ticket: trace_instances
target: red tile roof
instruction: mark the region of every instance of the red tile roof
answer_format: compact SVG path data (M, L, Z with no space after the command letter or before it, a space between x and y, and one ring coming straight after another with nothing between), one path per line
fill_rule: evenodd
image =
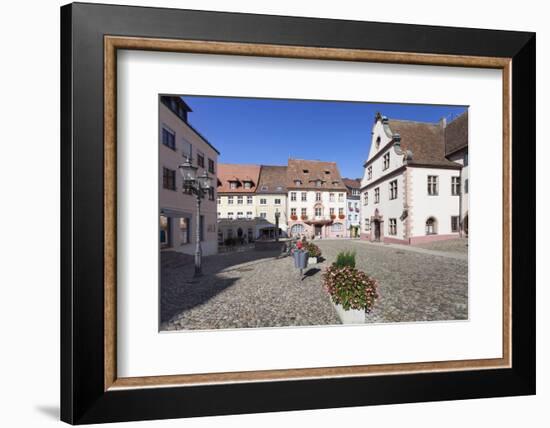
M467 111L456 118L447 125L445 129L445 147L446 155L449 155L468 146L468 113Z
M218 193L255 193L257 187L259 182L260 170L260 165L228 164L219 163L218 166L217 176L219 181L218 186ZM246 189L244 186L244 181L250 181L252 185L250 189ZM233 181L237 183L237 188L232 190L229 183Z
M330 162L311 160L289 159L287 173L287 187L290 189L305 189L328 190L347 190L340 175L336 162ZM321 182L320 186L315 185L317 181ZM295 184L298 179L301 184Z

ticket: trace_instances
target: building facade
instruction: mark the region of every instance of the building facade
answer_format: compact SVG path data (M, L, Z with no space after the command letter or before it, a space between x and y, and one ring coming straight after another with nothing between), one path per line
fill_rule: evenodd
M283 237L287 236L288 223L287 200L287 191L286 187L287 177L287 166L280 166L262 165L260 172L260 180L256 192L257 210L260 218L266 220L268 224L264 226L260 229L260 237L271 239L275 237L275 231L277 223L277 215L278 219L279 236Z
M191 111L188 105L178 96L161 96L159 103L160 124L159 129L159 175L160 187L159 191L160 213L160 244L161 250L171 250L191 254L195 253L197 224L196 196L183 193L183 182L178 167L188 158L194 166L198 167L198 174L202 174L206 170L211 178L213 184L217 182L217 168L218 150L188 123L188 115ZM216 206L215 184L202 201L201 208L199 232L203 254L208 255L217 253Z
M364 176L361 183L362 238L374 241L408 244L413 244L460 237L461 223L461 181L462 165L446 158L445 130L447 126L444 120L436 124L388 119L377 113L373 128L371 145L368 158L364 165Z
M309 160L289 159L287 170L288 214L288 230L290 236L305 236L309 238L340 238L346 236L346 188L341 177L336 163Z
M459 209L460 215L460 230L462 236L468 236L469 200L469 167L468 144L468 111L461 115L449 123L445 128L445 148L446 158L463 166L460 172L460 205Z
M356 238L360 236L361 218L360 196L361 192L361 179L355 179L343 178L344 185L346 186L346 230L349 238Z

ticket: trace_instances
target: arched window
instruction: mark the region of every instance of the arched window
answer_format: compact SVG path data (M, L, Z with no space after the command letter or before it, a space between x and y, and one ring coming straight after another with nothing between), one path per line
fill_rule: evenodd
M296 224L291 227L291 234L294 235L300 234L304 232L304 226L301 224Z
M344 230L343 225L342 223L336 223L332 224L331 228L333 232L340 232Z
M430 235L437 234L437 220L433 217L429 217L426 222L426 235Z

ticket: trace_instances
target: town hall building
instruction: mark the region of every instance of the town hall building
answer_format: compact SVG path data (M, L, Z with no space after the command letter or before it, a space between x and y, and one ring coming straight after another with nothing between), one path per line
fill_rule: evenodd
M466 112L448 124L444 119L436 124L401 120L391 120L378 113L375 118L369 155L364 165L364 176L361 183L361 211L362 225L361 238L373 241L407 244L413 244L457 238L467 232L467 172L468 118Z

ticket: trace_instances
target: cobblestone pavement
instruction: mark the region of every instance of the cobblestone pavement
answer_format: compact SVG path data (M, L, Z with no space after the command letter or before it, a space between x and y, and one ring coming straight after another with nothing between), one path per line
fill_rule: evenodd
M379 292L380 296L374 308L367 316L368 322L396 322L468 319L467 280L468 269L466 260L408 251L381 244L370 244L356 240L325 240L315 242L322 250L326 260L311 268L302 281L290 257L277 259L275 252L255 251L226 254L206 257L203 262L205 275L196 282L192 277L193 266L192 257L172 252L162 252L161 297L161 330L297 326L339 324L339 320L322 286L321 272L333 262L339 250L356 250L357 267L377 279L380 285Z
M423 248L431 250L460 253L464 254L468 254L468 239L463 238L461 239L453 239L449 240L432 242L423 244L415 245L415 247Z
M192 280L193 262L191 257L173 252L162 252L161 257L162 268L161 281L161 330L298 326L340 324L329 297L323 290L321 282L321 270L326 266L326 262L311 266L302 280L290 257L276 259L277 253L266 251L249 251L206 257L203 261L204 276L198 281Z

